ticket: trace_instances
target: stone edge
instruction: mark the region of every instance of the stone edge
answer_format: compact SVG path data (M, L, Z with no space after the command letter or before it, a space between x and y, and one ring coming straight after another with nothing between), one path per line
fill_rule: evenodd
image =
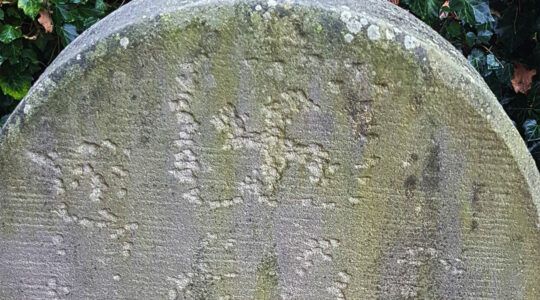
M115 35L127 29L146 22L150 24L158 18L171 13L195 7L233 5L237 3L261 4L268 7L298 5L315 7L342 15L345 10L354 16L352 24L348 18L342 19L352 36L366 32L369 38L374 24L378 29L391 28L396 35L394 39L397 46L416 55L418 59L427 58L431 63L431 68L441 72L441 81L461 85L462 90L473 89L480 95L488 95L487 99L477 99L472 96L467 104L481 111L494 131L501 136L509 150L515 158L516 164L527 182L534 203L537 209L537 225L540 230L540 175L531 156L517 131L495 97L477 72L453 46L429 27L404 10L386 1L378 0L243 0L206 0L196 1L184 0L180 1L168 0L135 0L114 12L87 30L68 46L62 52L45 71L31 88L27 95L19 104L0 131L0 153L9 140L9 136L16 134L28 119L45 104L45 100L59 85L68 83L75 79L77 73L84 70L77 60L79 55L91 52L94 46L103 41L115 39ZM399 28L404 25L412 29L410 34L400 34ZM425 50L419 57L418 49ZM360 28L358 28L356 21L360 21Z

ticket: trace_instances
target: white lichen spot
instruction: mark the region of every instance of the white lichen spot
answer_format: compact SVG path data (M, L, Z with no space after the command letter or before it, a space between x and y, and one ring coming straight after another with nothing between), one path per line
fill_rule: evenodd
M357 18L357 17L353 15L351 11L347 10L345 10L341 13L340 17L340 21L344 22L347 27L347 28L351 33L356 34L360 32L362 28L362 24L361 23Z
M361 17L360 22L362 25L363 26L365 26L369 24L368 20L366 18L362 18Z
M31 111L32 107L32 106L27 103L25 103L23 110L24 114L27 114Z
M351 204L356 205L360 203L361 202L361 198L357 197L350 197L348 200Z
M122 251L123 249L122 254L124 257L128 257L131 256L132 244L131 242L124 242L123 244Z
M353 19L349 21L351 22L346 23L349 31L355 34L359 33L362 28L362 25L358 20L354 19Z
M78 54L77 53L76 60L81 60L81 56L82 55Z
M342 11L342 12L340 16L341 21L346 22L347 22L352 18L352 14L351 11L347 10L346 10Z
M129 39L126 37L124 37L120 39L120 45L125 49L127 49L127 47L129 44Z
M116 274L113 276L113 280L115 281L119 281L121 278L122 277L118 274Z
M171 289L168 291L168 295L169 299L168 297L169 300L173 300L177 299L177 292L175 290Z
M370 25L367 30L367 34L369 39L372 40L379 40L381 37L379 27L376 25Z
M391 40L395 38L395 36L394 32L390 29L386 29L386 38L389 40Z
M267 20L271 18L271 16L270 12L266 11L263 15L263 18Z
M348 33L346 34L345 34L344 38L347 43L351 43L353 41L354 37L352 34Z
M59 235L56 235L52 237L52 241L54 245L58 245L62 243L63 241L63 236L58 234Z
M277 1L273 0L269 0L268 2L268 6L271 7L275 7L277 5Z
M125 197L127 193L127 190L123 188L119 189L121 190L118 190L116 194L119 199L120 197L120 199Z
M407 50L408 50L412 49L416 47L416 40L412 37L408 35L407 34L404 38L404 45Z
M262 6L261 5L257 5L255 8L256 11L261 11L262 10Z

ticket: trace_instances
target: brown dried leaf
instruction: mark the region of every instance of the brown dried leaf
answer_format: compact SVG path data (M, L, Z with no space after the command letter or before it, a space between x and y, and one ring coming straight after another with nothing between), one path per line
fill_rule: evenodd
M456 12L449 12L451 13L445 12L440 12L439 18L442 20L442 19L451 18L449 19L459 20L459 18ZM442 10L442 7L450 7L449 2L449 0L447 0L442 4L441 8Z
M514 62L514 76L511 82L515 92L520 93L526 94L531 88L532 78L536 73L536 69L528 70L525 65L518 62Z
M49 11L45 9L41 9L39 13L39 18L36 20L44 27L45 31L45 32L49 33L53 32L53 28L54 28L52 19L51 18Z
M396 5L399 5L399 0L387 0L390 2Z

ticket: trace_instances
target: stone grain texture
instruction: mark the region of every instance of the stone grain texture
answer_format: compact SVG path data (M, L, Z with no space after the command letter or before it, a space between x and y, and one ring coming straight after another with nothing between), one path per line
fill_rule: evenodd
M406 12L384 1L367 0L221 1L181 1L150 0L132 2L100 22L74 41L39 79L3 129L0 138L0 299L540 299L540 238L538 210L540 206L540 177L518 134L479 75L448 43Z

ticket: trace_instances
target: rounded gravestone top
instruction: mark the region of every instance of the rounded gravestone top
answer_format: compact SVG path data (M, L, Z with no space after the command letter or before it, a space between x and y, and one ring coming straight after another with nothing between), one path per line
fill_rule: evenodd
M72 43L42 75L0 133L0 299L40 298L105 299L248 299L472 298L532 299L540 296L540 236L539 231L540 177L517 132L481 78L451 45L404 11L384 1L367 0L343 1L180 1L132 1L93 27Z

